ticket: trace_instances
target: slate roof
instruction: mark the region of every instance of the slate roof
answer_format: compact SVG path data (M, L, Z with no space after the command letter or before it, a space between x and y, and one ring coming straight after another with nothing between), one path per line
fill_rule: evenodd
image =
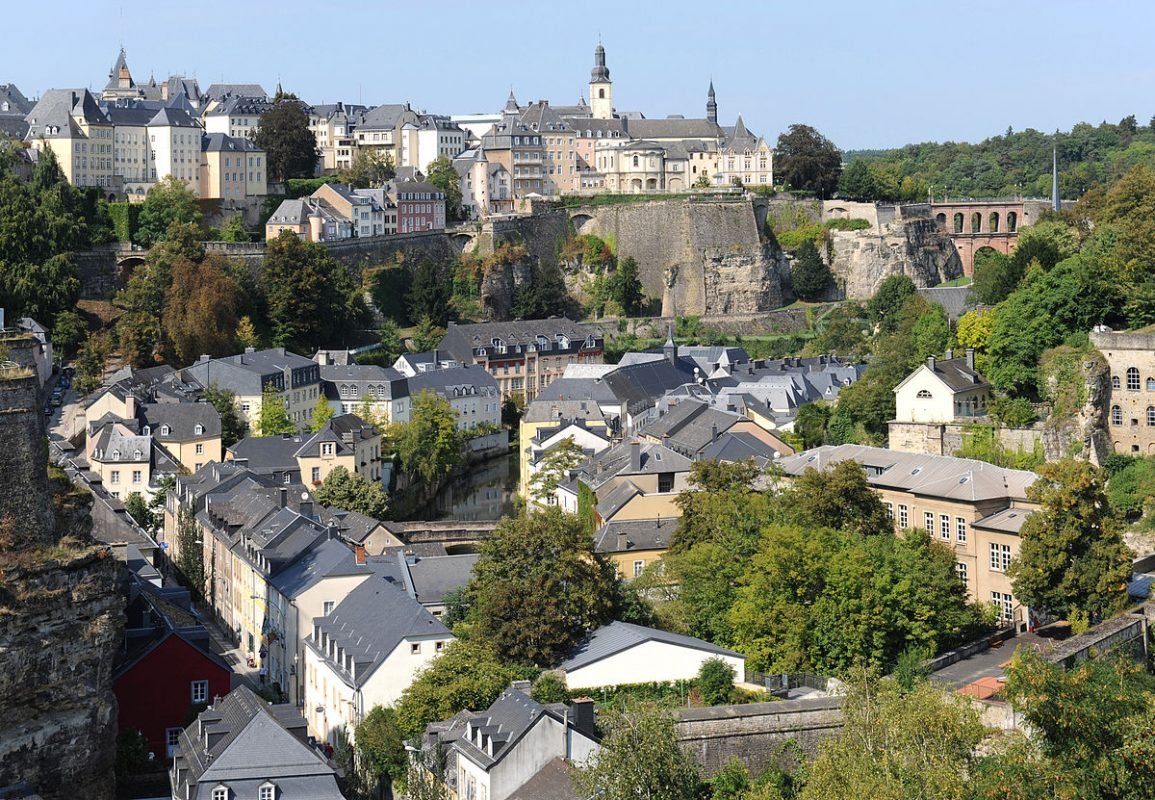
M464 587L470 580L473 567L479 558L479 554L458 554L434 557L407 556L401 552L396 556L405 567L410 588L415 599L424 605L439 604L443 602L445 595L451 591Z
M625 129L633 139L724 139L725 133L717 124L704 119L668 118L666 119L627 119Z
M210 99L223 99L230 96L254 99L261 99L269 97L267 92L260 84L250 83L215 83L208 86L204 93L204 97Z
M719 435L718 439L710 443L700 451L699 458L713 461L734 462L752 459L761 466L780 457L782 453L749 432L728 432Z
M363 543L368 536L382 524L380 521L359 513L334 507L328 509L328 518L335 520L341 537L350 542L357 544Z
M336 540L327 540L306 553L275 576L269 583L282 595L291 599L299 596L321 580L328 577L364 574L367 578L371 571L364 565L357 565L354 552L346 545Z
M320 754L303 741L305 721L293 706L269 706L243 684L205 710L181 735L173 767L183 775L173 794L193 800L208 800L216 784L227 784L235 797L256 797L259 785L270 780L277 785L279 797L310 797L314 800L342 800L334 771ZM207 747L205 735L220 737Z
M627 404L627 409L631 413L653 406L659 397L683 384L695 381L695 365L691 361L678 359L676 364L672 364L666 359L655 361L628 365L606 375L604 380L616 397Z
M149 126L168 127L201 128L199 124L187 111L180 108L166 107L158 111L148 124Z
M522 691L512 687L505 690L486 711L476 714L465 714L461 724L455 726L451 736L443 737L442 741L454 743L467 757L487 770L503 759L505 755L513 750L517 742L545 715L551 713L546 707L538 703ZM493 756L468 737L469 727L488 735L492 742Z
M742 419L737 414L717 409L704 402L694 399L687 399L674 405L664 414L646 425L640 432L663 442L668 447L689 457L695 457L716 438Z
M195 403L154 403L140 406L140 418L142 423L149 426L153 437L162 442L189 440L200 437L212 437L221 435L221 416L211 404L202 402ZM195 431L197 425L202 426L202 431L199 435ZM166 426L170 432L163 432Z
M201 148L202 152L253 152L261 150L253 141L244 137L235 137L222 133L217 132L203 134Z
M915 375L923 369L930 371L954 393L990 387L990 383L972 367L968 366L966 356L957 358L943 359L935 359L932 368L930 358L894 388L896 392L902 387Z
M597 338L595 330L563 317L554 317L549 319L468 324L460 325L451 322L438 348L448 352L457 360L468 363L472 361L474 348L491 347L493 339L501 339L507 346L535 344L537 336L542 335L552 342L558 334L566 336L575 348L593 334Z
M595 552L607 554L667 549L680 520L676 516L657 519L611 520L594 533ZM626 536L624 550L621 546L619 536Z
M33 105L23 94L15 84L9 83L4 84L0 84L0 108L4 103L8 103L8 108L0 113L5 114L23 115L28 113L31 109Z
M298 465L295 455L305 442L301 435L285 435L283 436L259 436L247 437L236 442L227 449L234 461L244 459L247 468L258 472L272 470L298 469Z
M409 393L408 383L403 375L393 368L371 365L324 365L320 365L320 377L325 386L326 396L333 399L355 400L359 402L362 397L370 395L373 400L392 400L407 397ZM352 398L341 394L339 388L344 384L355 386L356 390ZM375 392L369 393L370 385L375 388Z
M641 644L652 641L708 652L714 654L744 658L741 654L712 644L700 639L618 621L614 621L588 634L557 667L562 670L573 671L609 657L617 655Z
M988 501L998 499L1025 500L1027 488L1039 478L1035 472L1002 468L981 461L956 457L908 453L858 445L824 446L780 459L779 463L786 475L801 475L807 468L826 469L843 460L852 459L864 465L869 483L874 485L907 491L912 494L971 502Z
M479 365L469 365L460 367L437 369L418 373L408 378L408 390L411 396L416 396L425 390L432 390L446 397L456 396L460 394L475 394L479 396L494 395L498 393L497 383L485 368Z
M1030 510L1017 507L1011 507L985 517L972 523L971 527L1018 535L1026 518L1030 514Z
M416 116L407 104L383 104L367 110L359 120L357 126L358 130L371 130L394 129L406 114Z
M453 638L448 629L401 588L378 575L363 582L343 599L329 615L314 619L314 632L306 641L350 686L360 687L398 646L404 639L416 637L434 637ZM316 637L326 633L330 641L343 648L346 654L352 658L353 670L331 659Z
M660 444L646 441L639 442L640 469L635 470L631 465L631 454L633 442L637 439L626 439L593 457L579 468L585 477L585 482L595 490L616 476L627 476L637 474L655 474L669 472L688 472L692 467L692 460Z
M508 796L507 800L586 800L574 790L570 769L562 757L555 757L545 764L537 773Z

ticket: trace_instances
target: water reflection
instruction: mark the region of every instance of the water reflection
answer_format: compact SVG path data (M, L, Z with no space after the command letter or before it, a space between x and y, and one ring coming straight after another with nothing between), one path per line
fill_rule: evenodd
M513 515L513 498L516 492L518 480L516 453L510 454L473 465L465 475L442 488L431 503L410 515L410 519L421 520L454 519L461 520L491 520Z

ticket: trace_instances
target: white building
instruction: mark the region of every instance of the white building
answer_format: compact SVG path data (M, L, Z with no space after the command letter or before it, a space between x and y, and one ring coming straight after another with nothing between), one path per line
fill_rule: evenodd
M894 389L896 397L896 420L900 422L939 423L970 420L987 415L992 387L988 381L974 369L974 350L968 347L965 357L953 358L950 350L941 361L931 356Z
M692 637L679 635L656 629L615 621L600 628L587 636L558 668L565 672L567 685L571 690L615 686L626 684L688 680L696 676L704 662L710 659L719 659L734 669L736 680L744 680L745 656Z
M402 589L378 575L363 582L354 589L327 614L314 619L312 633L305 641L305 660L304 703L310 730L317 738L335 744L343 738L352 739L354 730L369 710L378 705L392 706L413 680L417 672L429 664L454 637L442 623Z

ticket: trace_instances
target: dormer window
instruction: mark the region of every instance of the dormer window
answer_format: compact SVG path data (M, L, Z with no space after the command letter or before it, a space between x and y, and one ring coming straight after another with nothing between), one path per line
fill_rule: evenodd
M141 450L137 449L138 450L134 450L134 460L139 461L143 459L143 455Z
M218 786L213 788L212 793L212 800L229 800L229 791L227 787L223 786Z
M111 459L114 461L119 461L120 458L120 454L118 450L113 450L111 454Z
M169 436L171 433L171 429L169 425L165 424L160 427L160 436Z
M204 425L198 424L194 428L194 435L203 435L205 431Z

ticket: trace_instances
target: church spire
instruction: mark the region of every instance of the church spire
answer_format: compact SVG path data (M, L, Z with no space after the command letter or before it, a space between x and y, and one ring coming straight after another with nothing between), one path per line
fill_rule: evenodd
M1053 153L1052 188L1052 203L1054 211L1061 211L1061 204L1057 158L1057 146L1053 146Z
M708 97L706 105L706 116L708 121L717 125L717 108L716 97L714 87L711 79L708 91Z
M610 74L606 64L606 60L604 47L600 42L595 49L595 64L591 72L591 83L610 82Z

